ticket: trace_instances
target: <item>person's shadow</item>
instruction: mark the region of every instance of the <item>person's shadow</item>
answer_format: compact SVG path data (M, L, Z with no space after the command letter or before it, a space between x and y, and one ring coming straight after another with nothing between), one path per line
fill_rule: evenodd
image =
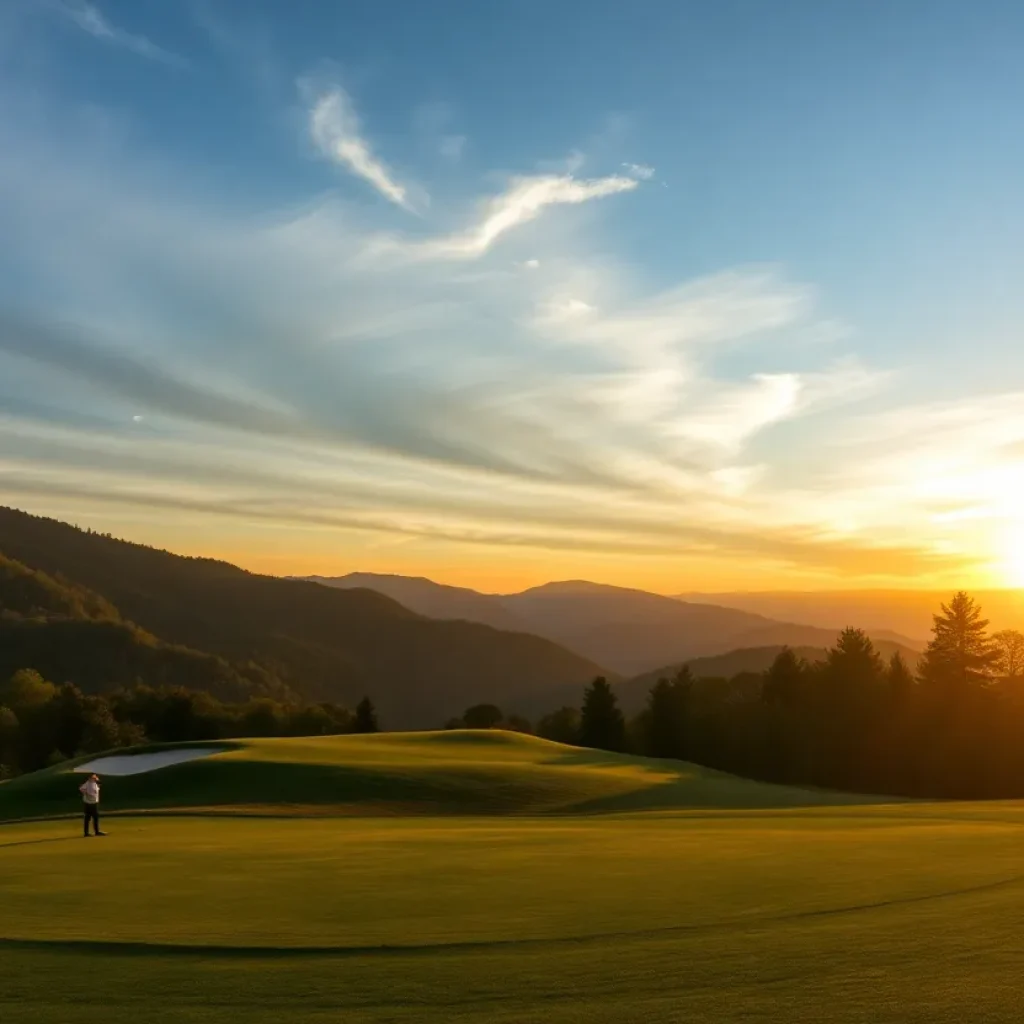
M76 836L59 836L55 837L26 840L22 840L6 843L0 843L0 849L10 848L22 846L49 843L56 843L70 841L75 841Z

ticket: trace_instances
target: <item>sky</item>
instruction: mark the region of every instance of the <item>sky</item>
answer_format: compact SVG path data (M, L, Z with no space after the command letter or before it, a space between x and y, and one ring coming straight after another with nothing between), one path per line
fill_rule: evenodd
M0 502L185 553L211 555L271 574L397 572L498 591L574 577L665 591L1024 585L1024 133L1022 123L1024 7L1008 0L637 0L315 2L256 0L0 0Z

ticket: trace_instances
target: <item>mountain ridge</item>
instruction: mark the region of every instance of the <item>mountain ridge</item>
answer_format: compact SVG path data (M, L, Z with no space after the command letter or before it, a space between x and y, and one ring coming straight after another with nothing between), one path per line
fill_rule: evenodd
M354 573L339 577L304 577L341 590L361 585L376 588L420 614L439 619L459 619L504 624L501 628L514 628L547 638L627 678L699 657L721 655L737 649L774 645L826 647L833 643L842 626L824 627L774 619L756 612L700 602L687 602L641 590L579 580L555 581L512 594L488 594L467 588L439 584L425 577L408 577L397 574ZM876 637L914 647L912 639L888 631Z
M307 701L328 700L353 705L368 693L389 727L434 728L472 704L490 700L512 713L535 715L577 696L584 685L608 670L543 638L526 633L505 632L480 623L432 620L371 589L338 590L313 583L259 575L218 560L191 558L121 540L9 508L0 508L0 554L37 572L66 579L97 594L124 618L170 647L185 647L240 666L253 665Z

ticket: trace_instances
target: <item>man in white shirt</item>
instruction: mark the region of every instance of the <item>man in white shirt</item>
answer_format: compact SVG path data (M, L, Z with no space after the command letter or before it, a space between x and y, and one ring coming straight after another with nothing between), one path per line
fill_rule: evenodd
M99 829L99 819L100 783L97 774L92 774L79 788L83 798L84 820L84 837L90 837L89 826L92 821L95 835L100 837L107 834Z

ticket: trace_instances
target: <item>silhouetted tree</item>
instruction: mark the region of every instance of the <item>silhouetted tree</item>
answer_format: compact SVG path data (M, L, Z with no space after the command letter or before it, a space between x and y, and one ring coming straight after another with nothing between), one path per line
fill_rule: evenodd
M884 674L884 665L869 636L862 629L846 628L841 633L835 646L828 651L823 671L831 691L829 695L855 703L863 703L865 699L876 696Z
M994 664L995 670L1001 679L1007 682L1015 682L1024 677L1024 633L1017 630L1008 629L997 632L991 638L998 657Z
M899 651L895 651L891 656L886 669L885 678L891 697L897 701L905 701L913 691L916 684L914 676L902 655Z
M988 621L982 617L981 609L967 593L961 591L956 593L948 605L943 603L941 612L933 617L933 637L927 647L919 667L920 681L933 690L953 694L989 684L1000 655L987 634Z
M368 695L364 697L357 705L353 725L353 732L361 734L367 734L379 732L379 723L375 708Z
M242 726L246 735L259 736L276 736L282 734L284 721L283 707L269 698L260 698L247 702L242 713ZM190 730L195 738L197 733L206 732L198 723L205 722L206 718L193 701Z
M807 703L809 678L810 674L807 665L792 649L785 647L775 658L770 666L765 672L762 692L764 701L769 704L775 704L787 707L794 707Z
M533 730L530 721L522 716L513 714L506 717L501 724L501 727L507 730L527 734L532 734Z
M583 746L617 752L624 751L626 744L626 731L624 718L612 688L604 677L598 677L586 690L581 714L580 731L580 744Z
M470 707L463 713L463 723L465 728L472 729L489 729L496 728L503 720L503 712L496 705L484 703Z
M18 718L12 709L0 705L0 780L11 777L16 773L18 761L17 752L17 745L19 726Z
M689 666L683 666L671 681L663 678L658 680L650 691L645 719L646 729L645 753L652 757L686 759L688 755L688 717L690 696L694 681Z
M537 721L536 732L538 736L552 741L570 745L578 745L580 738L580 714L578 709L566 706L544 716Z

